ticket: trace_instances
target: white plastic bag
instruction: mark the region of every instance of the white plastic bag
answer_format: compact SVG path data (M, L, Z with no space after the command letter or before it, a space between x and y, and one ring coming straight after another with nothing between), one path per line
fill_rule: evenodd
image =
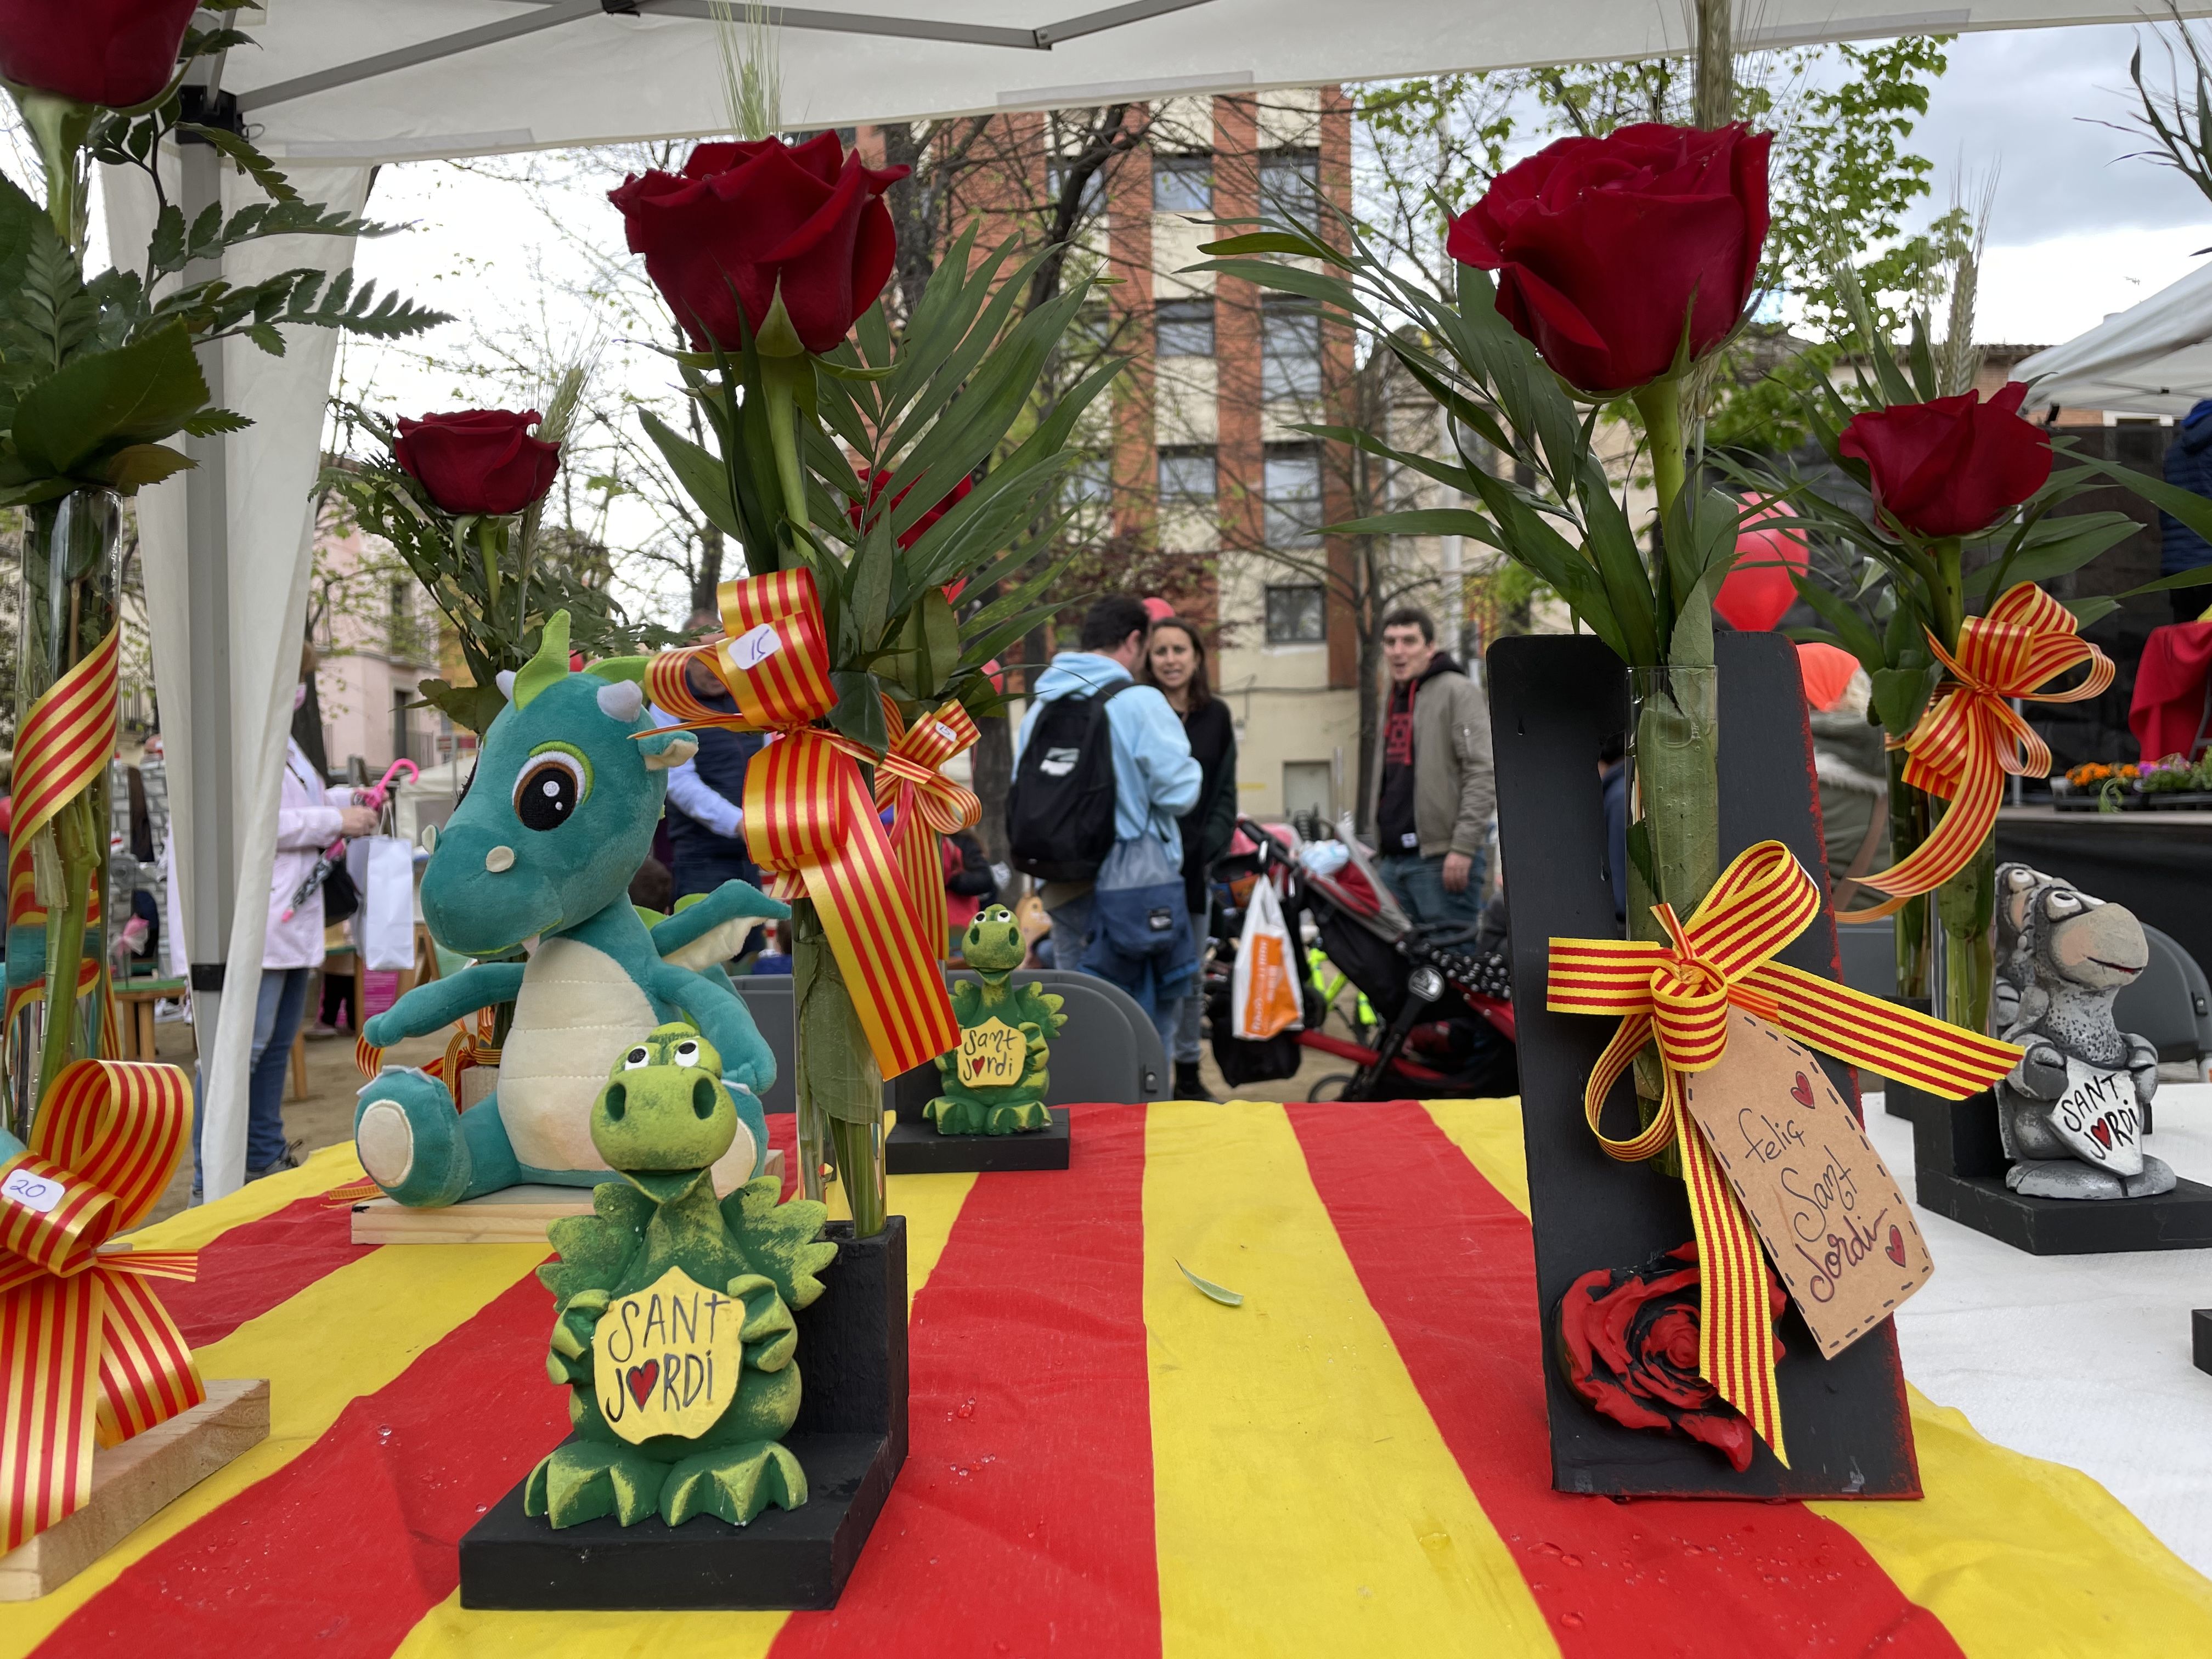
M361 894L360 907L353 921L354 939L368 970L407 970L415 965L413 858L409 843L392 836L356 838L348 844L347 867Z
M1283 1031L1302 1029L1302 1007L1292 952L1294 947L1273 883L1264 878L1255 884L1248 906L1232 976L1231 1006L1234 1037L1247 1041L1264 1041Z

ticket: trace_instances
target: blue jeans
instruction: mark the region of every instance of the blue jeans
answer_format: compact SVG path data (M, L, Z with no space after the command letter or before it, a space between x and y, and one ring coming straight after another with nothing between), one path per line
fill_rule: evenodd
M248 1175L266 1171L283 1157L287 1144L281 1110L292 1046L301 1023L312 968L264 969L259 983L249 1063L246 1168ZM192 1126L197 1189L203 1184L198 1176L203 1115L196 1110ZM195 1077L195 1097L204 1098L204 1067Z
M1084 971L1080 965L1093 931L1094 896L1090 891L1046 912L1051 922L1054 968L1069 971ZM1152 1018L1165 1051L1172 1058L1177 1044L1177 1033L1184 999L1178 998L1164 1007L1154 1010Z
M1416 923L1427 926L1479 922L1486 856L1480 852L1471 856L1472 867L1467 887L1456 894L1444 888L1442 873L1445 855L1394 854L1377 859L1376 868L1389 889Z

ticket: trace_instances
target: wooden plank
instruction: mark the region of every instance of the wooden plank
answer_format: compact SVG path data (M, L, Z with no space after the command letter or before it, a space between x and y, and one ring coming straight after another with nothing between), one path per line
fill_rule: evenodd
M550 1223L562 1217L592 1214L592 1188L526 1184L449 1206L410 1208L381 1197L353 1206L350 1238L356 1244L429 1244L543 1243ZM781 1149L770 1149L763 1173L782 1181L785 1158Z
M266 1379L216 1379L206 1382L207 1400L201 1405L119 1445L94 1452L91 1495L83 1507L0 1559L0 1602L29 1601L48 1593L93 1564L168 1504L266 1437L270 1428L270 1388Z

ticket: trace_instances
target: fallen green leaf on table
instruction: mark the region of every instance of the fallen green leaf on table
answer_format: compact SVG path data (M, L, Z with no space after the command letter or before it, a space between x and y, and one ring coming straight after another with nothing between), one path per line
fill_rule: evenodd
M1193 1273L1177 1260L1176 1265L1191 1284L1209 1298L1229 1307L1240 1307L1245 1299L1242 1294L1227 1289Z

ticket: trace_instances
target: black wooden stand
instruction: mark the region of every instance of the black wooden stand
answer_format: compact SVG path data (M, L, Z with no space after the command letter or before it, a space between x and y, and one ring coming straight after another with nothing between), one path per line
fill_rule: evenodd
M2212 1374L2212 1309L2194 1310L2191 1316L2193 1362L2197 1369Z
M1585 1123L1581 1097L1589 1072L1613 1033L1614 1021L1545 1011L1548 939L1619 936L1606 868L1605 823L1595 762L1601 743L1626 726L1625 669L1602 642L1588 636L1524 636L1502 640L1487 655L1504 867L1509 896L1525 1139L1540 1308L1548 1332L1551 1310L1577 1276L1595 1268L1632 1267L1693 1237L1681 1182L1607 1158ZM1914 1497L1920 1492L1893 1326L1886 1322L1831 1361L1824 1361L1794 1309L1782 1322L1778 1382L1791 1464L1785 1469L1762 1444L1741 1476L1715 1452L1678 1436L1628 1430L1598 1414L1573 1393L1544 1356L1554 1485L1559 1491L1605 1495L1757 1498ZM1771 635L1735 634L1719 640L1722 863L1760 839L1780 839L1816 877L1823 866L1801 672L1790 642ZM1790 965L1838 978L1833 925L1825 908L1820 918L1779 955ZM1626 1078L1607 1109L1616 1134L1635 1118ZM1845 1099L1856 1103L1848 1066L1822 1060Z
M842 1246L836 1261L823 1273L825 1293L796 1316L804 1402L785 1443L808 1476L809 1500L793 1511L769 1508L743 1528L702 1516L672 1529L655 1516L625 1528L609 1517L558 1529L523 1514L524 1484L518 1484L462 1539L459 1547L460 1598L464 1607L544 1610L825 1609L835 1607L906 1456L908 1370L906 1235L903 1217L891 1216L883 1234L854 1241L849 1223L830 1223L827 1234Z
M1049 1127L1003 1135L945 1135L926 1119L901 1113L886 1141L887 1171L892 1175L974 1171L1064 1170L1069 1167L1071 1144L1070 1114L1066 1108L1054 1108Z
M2184 1178L2168 1194L2136 1199L2069 1200L2022 1196L2008 1189L1995 1093L1986 1090L1964 1101L1950 1102L1892 1081L1885 1101L1900 1098L1913 1122L1917 1205L2037 1256L2212 1247L2212 1188Z

